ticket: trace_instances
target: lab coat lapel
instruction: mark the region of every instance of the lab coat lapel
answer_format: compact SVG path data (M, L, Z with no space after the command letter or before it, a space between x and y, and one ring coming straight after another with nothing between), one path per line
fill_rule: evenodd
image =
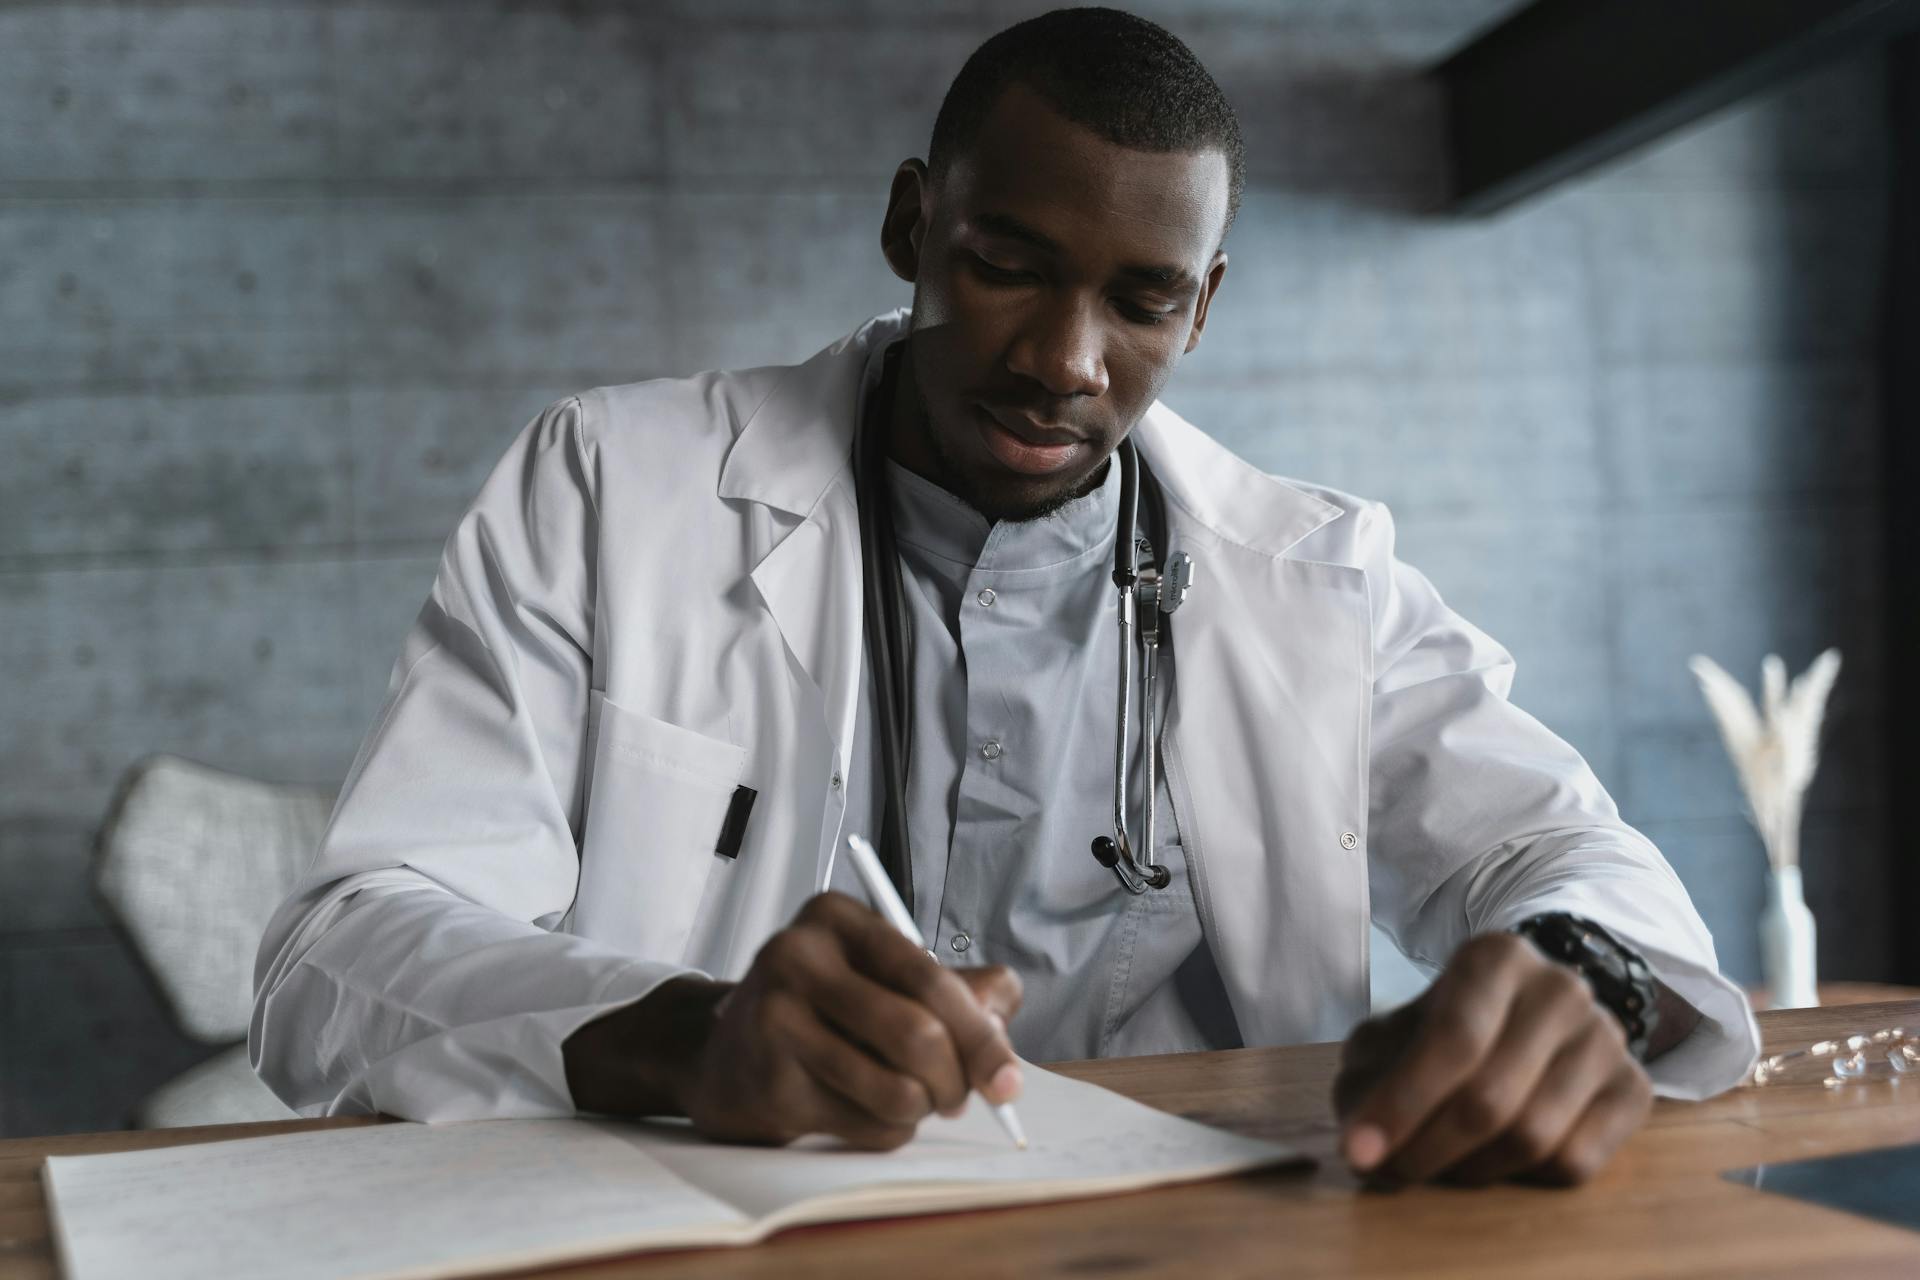
M750 521L750 580L778 630L789 654L809 683L838 772L848 768L863 658L862 563L851 455L868 355L904 330L905 312L874 319L847 339L796 368L782 371L776 384L744 426L721 471L719 497L754 502L766 508ZM830 810L818 865L822 875L839 828L838 810Z
M1209 939L1247 1044L1338 1038L1366 1008L1367 882L1364 845L1371 636L1365 575L1356 567L1316 562L1293 554L1300 541L1341 514L1331 503L1259 472L1158 406L1135 430L1144 457L1168 496L1171 544L1196 558L1196 585L1173 621L1175 680L1166 738L1169 777Z
M861 568L857 511L848 482L836 482L815 510L783 537L761 558L749 577L780 632L789 653L817 691L837 756L843 756L851 741L862 652Z

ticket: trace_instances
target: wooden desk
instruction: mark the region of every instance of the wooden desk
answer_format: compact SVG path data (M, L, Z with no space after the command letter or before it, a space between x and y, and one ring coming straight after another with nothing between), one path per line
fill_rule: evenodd
M941 1217L800 1229L754 1249L644 1255L565 1269L567 1277L888 1277L1153 1275L1446 1276L1771 1276L1920 1274L1920 1235L1728 1183L1717 1175L1728 1168L1920 1141L1920 1084L1867 1083L1833 1091L1816 1084L1742 1089L1703 1105L1664 1104L1596 1182L1574 1192L1508 1187L1474 1191L1422 1188L1392 1193L1360 1192L1336 1160L1326 1158L1314 1174L1268 1174L1106 1199ZM1246 1132L1283 1138L1330 1158L1335 1134L1326 1096L1338 1048L1313 1046L1070 1064L1060 1069L1168 1110ZM150 1147L366 1121L329 1121L0 1141L0 1280L54 1276L37 1168L45 1156ZM1920 1000L1761 1014L1770 1051L1849 1031L1920 1025Z
M1920 1000L1920 988L1890 984L1846 981L1830 982L1817 983L1817 992L1821 1006L1836 1006L1916 1000ZM1764 1011L1772 1007L1767 989L1762 987L1747 990L1749 1002L1755 1010Z

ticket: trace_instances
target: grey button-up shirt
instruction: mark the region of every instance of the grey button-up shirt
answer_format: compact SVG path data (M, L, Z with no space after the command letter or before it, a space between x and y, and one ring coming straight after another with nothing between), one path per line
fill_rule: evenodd
M1237 1047L1241 1041L1192 896L1177 817L1161 784L1157 859L1173 873L1170 887L1133 897L1088 852L1093 837L1111 832L1117 666L1116 605L1110 570L1118 504L1118 468L1110 467L1103 486L1039 520L993 523L935 484L889 462L893 513L913 634L914 718L908 800L917 924L943 964L1008 964L1025 982L1025 1003L1009 1029L1017 1052L1035 1061ZM871 834L879 830L884 797L868 674L859 696L846 829ZM854 872L843 857L835 861L831 887L865 901ZM1137 744L1130 797L1138 798L1142 764Z

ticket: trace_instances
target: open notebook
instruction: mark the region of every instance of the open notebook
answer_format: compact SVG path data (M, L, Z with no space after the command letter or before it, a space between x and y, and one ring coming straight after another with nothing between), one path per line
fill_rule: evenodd
M909 1145L885 1154L856 1153L816 1139L778 1150L701 1142L684 1124L569 1119L378 1125L118 1154L48 1158L43 1174L58 1247L69 1280L244 1275L272 1280L472 1275L655 1248L749 1244L790 1225L1047 1201L1130 1190L1304 1160L1290 1149L1166 1115L1094 1086L1029 1067L1019 1109L1032 1145L1016 1151L977 1096L961 1118L930 1118Z

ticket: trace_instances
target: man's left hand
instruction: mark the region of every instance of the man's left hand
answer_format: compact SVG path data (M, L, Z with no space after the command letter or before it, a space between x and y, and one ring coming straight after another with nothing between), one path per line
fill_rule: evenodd
M1334 1103L1343 1123L1342 1152L1356 1171L1391 1181L1443 1180L1479 1185L1517 1175L1568 1186L1589 1179L1643 1122L1651 1107L1652 1087L1646 1073L1629 1052L1619 1020L1596 1001L1584 979L1514 934L1487 934L1463 944L1426 993L1402 1009L1362 1023L1346 1041Z

